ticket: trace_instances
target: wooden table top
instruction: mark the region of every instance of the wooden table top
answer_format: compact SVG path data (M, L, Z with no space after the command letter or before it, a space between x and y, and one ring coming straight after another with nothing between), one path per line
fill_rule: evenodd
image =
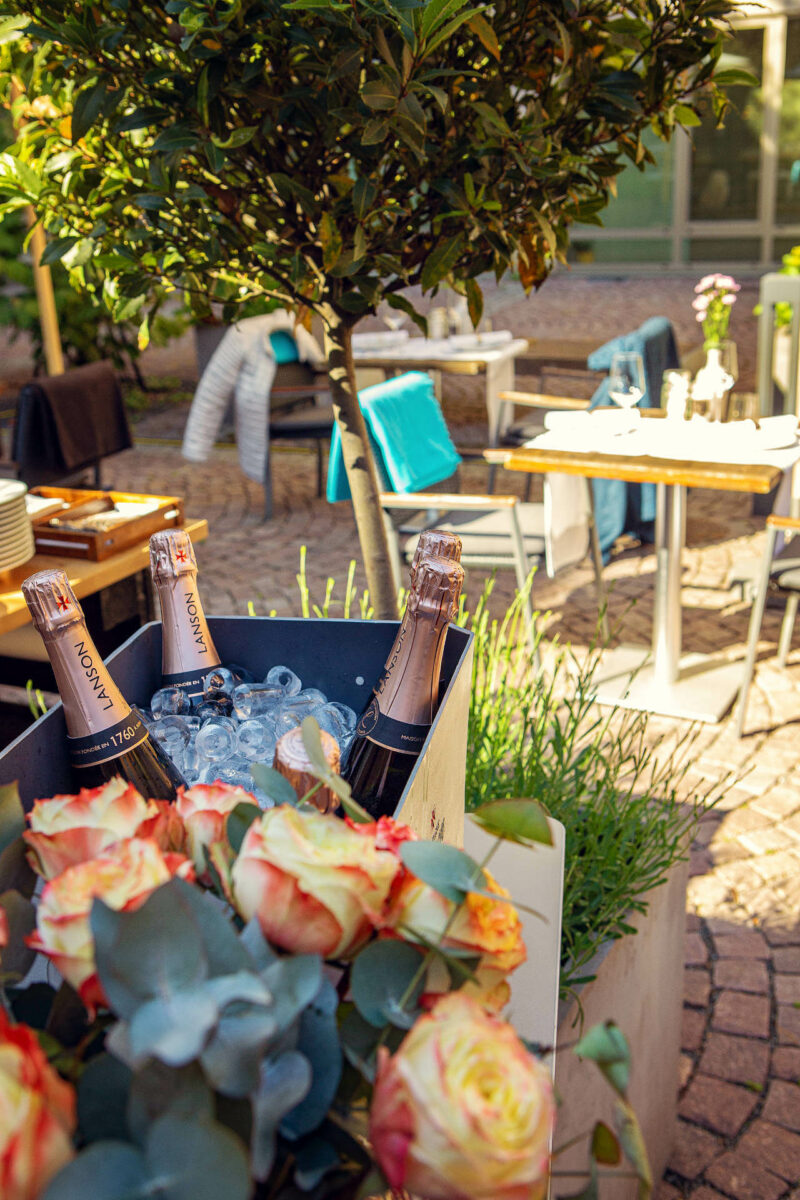
M605 454L588 451L558 451L522 447L509 450L487 450L484 455L490 462L503 465L506 469L535 473L554 473L579 475L589 478L610 478L639 483L647 482L764 494L769 493L782 476L780 468L764 464L743 464L695 462L680 460Z
M475 375L485 371L488 364L525 353L528 344L525 338L517 338L497 344L489 344L483 347L477 346L469 350L461 350L439 355L431 352L427 340L421 337L411 339L401 344L407 349L405 353L398 353L394 346L383 351L375 350L360 352L354 351L353 357L356 368L434 370L449 374Z
M149 567L149 537L133 546L100 562L62 556L37 554L25 564L10 571L0 573L0 636L30 623L30 614L21 591L21 583L36 571L52 568L61 568L66 571L70 583L78 599L94 594L106 587ZM205 540L208 535L208 522L204 519L187 519L183 527L195 543Z

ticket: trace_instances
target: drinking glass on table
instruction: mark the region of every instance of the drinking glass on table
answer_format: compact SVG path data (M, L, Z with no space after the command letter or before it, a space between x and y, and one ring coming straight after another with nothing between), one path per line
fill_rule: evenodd
M613 355L609 376L609 394L612 400L622 408L631 409L643 398L645 390L645 382L643 360L641 354L634 352L620 352Z

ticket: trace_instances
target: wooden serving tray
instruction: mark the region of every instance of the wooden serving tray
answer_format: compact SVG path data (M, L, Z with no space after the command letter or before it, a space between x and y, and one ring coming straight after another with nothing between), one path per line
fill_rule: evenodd
M56 514L49 514L33 519L34 539L37 553L81 558L93 561L101 561L148 537L158 530L184 524L183 503L181 498L109 491L73 489L41 486L31 489L31 494L65 501L68 506ZM70 514L89 501L109 499L115 505L148 505L147 510L102 531L87 529L65 529L53 523L54 519L60 522L68 521Z

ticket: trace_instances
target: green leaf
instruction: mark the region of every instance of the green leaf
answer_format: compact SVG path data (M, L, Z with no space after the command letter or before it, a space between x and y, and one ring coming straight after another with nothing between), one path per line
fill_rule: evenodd
M467 22L467 27L477 36L484 47L493 57L500 61L501 57L499 44L494 30L485 18L480 13L476 13Z
M422 14L421 29L422 38L426 40L439 28L464 6L467 0L427 0Z
M29 17L26 15L19 15L6 18L0 21L0 45L16 40L21 36L21 32L29 23Z
M149 1127L157 1120L168 1113L172 1115L209 1121L214 1115L214 1097L199 1065L195 1063L183 1068L175 1069L153 1060L134 1075L131 1082L127 1110L127 1117L131 1134L137 1142L143 1143Z
M575 1055L596 1062L601 1071L619 1096L624 1099L628 1086L630 1071L630 1054L627 1041L618 1026L611 1021L593 1026L574 1048Z
M463 244L463 234L458 234L448 240L439 243L427 257L422 270L421 279L421 284L423 292L429 291L438 283L449 274L455 265L461 253Z
M215 145L222 150L239 148L251 140L257 131L258 126L243 126L233 130L228 138L224 141L217 138L213 139Z
M478 864L468 855L455 847L439 842L420 841L403 843L400 852L403 863L416 877L426 883L455 904L462 904L468 892L484 889L487 885L486 877Z
M337 771L333 770L329 764L322 746L319 724L312 716L305 717L301 725L304 746L310 761L313 775L324 783L339 799L344 804L350 801L352 812L356 811L350 795L350 787Z
M388 122L385 120L374 118L366 123L361 141L363 145L370 145L377 144L384 140L389 130Z
M374 203L377 197L377 189L371 181L363 176L359 176L354 185L352 192L352 203L356 217L359 221L363 220L367 213Z
M676 104L674 110L675 118L683 127L693 127L700 126L702 122L700 117L695 110L688 105L684 104Z
M615 1122L620 1143L627 1159L630 1161L636 1171L639 1182L639 1200L648 1200L652 1193L652 1175L643 1136L636 1115L627 1103L621 1100L615 1105Z
M337 991L329 979L323 978L319 992L312 1003L307 1006L301 1014L296 1047L310 1063L313 1077L312 1086L307 1096L284 1117L281 1123L281 1134L294 1140L308 1135L323 1122L336 1095L342 1072L342 1053L337 1022L339 999Z
M739 68L726 68L714 73L713 77L713 81L716 85L724 87L739 86L758 87L760 83L759 79L754 75L746 70Z
M319 238L323 254L323 266L328 271L335 266L342 253L343 245L341 236L331 213L327 211L323 213L319 226Z
M416 1016L417 1003L425 984L425 973L420 971L424 958L423 952L408 943L392 939L384 939L372 943L359 953L353 962L350 983L353 1000L361 1016L374 1027L380 1028L390 1023L402 1028L410 1028ZM416 978L413 989L402 1007L401 1001Z
M207 977L208 966L200 930L183 900L176 879L155 890L138 910L117 913L95 897L90 916L98 974L113 1010L124 1019L131 1019L140 1005L153 998L188 989ZM146 961L147 972L141 968Z
M228 815L225 822L226 837L235 855L238 855L245 836L251 825L262 817L261 809L256 805L248 803L239 803Z
M510 799L493 801L478 808L470 814L487 832L503 839L522 844L534 844L553 845L552 835L545 811L538 802L528 799Z
M476 279L468 279L466 282L466 288L468 311L473 328L477 328L482 317L483 311L483 293Z
M199 139L194 131L179 125L175 125L159 133L154 142L152 149L154 153L171 153L176 152L194 147Z
M374 818L350 795L340 795L339 798L343 809L347 816L357 824L369 824L373 822Z
M287 779L275 769L264 764L252 764L251 769L251 776L256 787L263 792L277 805L288 804L296 807L298 798L294 789Z
M397 91L392 89L390 85L385 79L366 82L361 91L361 96L365 104L372 109L390 111L394 109L397 103Z
M237 1137L222 1125L212 1121L203 1122L167 1115L152 1126L146 1142L145 1154L151 1181L160 1183L164 1200L248 1200L251 1194L251 1179L245 1148ZM86 1197L96 1198L89 1191Z
M80 240L76 237L60 237L48 242L41 256L40 265L50 265L60 261Z
M102 1053L89 1061L81 1073L77 1090L78 1116L81 1139L90 1143L106 1139L126 1141L128 1135L126 1111L129 1093L133 1076L129 1068L109 1053Z
M427 335L427 319L417 311L411 301L404 296L396 293L391 293L385 299L390 308L405 312L411 319L421 330L426 337Z
M157 997L140 1006L131 1020L128 1035L131 1054L135 1065L143 1065L148 1058L155 1058L171 1067L183 1067L199 1056L210 1033L217 1023L219 1007L213 995L205 988L194 988L190 990L172 991L165 997Z
M103 108L107 93L107 85L102 81L82 90L74 101L71 123L72 142L79 141L96 121Z
M306 1097L312 1084L312 1074L309 1062L301 1053L292 1050L264 1063L261 1069L261 1077L257 1093L252 1097L253 1123L251 1154L253 1177L260 1182L266 1180L274 1164L277 1130L282 1118Z
M26 828L25 814L20 800L17 782L0 786L0 854L4 851L15 841L19 838Z
M89 1197L93 1200L146 1200L150 1195L147 1169L142 1151L131 1145L116 1141L100 1141L89 1147L57 1174L42 1194L42 1200L73 1200L77 1197Z
M591 1154L595 1161L607 1165L617 1165L621 1159L621 1149L617 1137L608 1125L599 1120L595 1125L592 1133L591 1148Z
M17 891L6 891L0 897L0 908L4 911L8 928L8 943L0 951L0 980L6 983L21 981L27 974L34 962L37 952L26 945L25 938L33 932L36 926L36 910L34 905Z

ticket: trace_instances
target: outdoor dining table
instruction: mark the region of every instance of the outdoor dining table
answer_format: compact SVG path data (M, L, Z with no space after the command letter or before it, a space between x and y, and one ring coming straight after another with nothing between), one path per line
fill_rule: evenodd
M353 354L355 367L381 370L388 374L417 370L465 375L484 375L485 399L489 429L489 446L497 446L504 426L512 420L513 414L500 398L502 392L513 390L515 381L515 358L528 352L527 338L509 338L500 342L496 334L478 335L471 337L432 339L416 337L383 348L377 345L362 348L354 345Z
M515 471L564 474L655 484L657 494L655 548L654 612L651 649L625 644L605 651L598 671L598 703L712 723L719 722L735 698L741 682L742 664L721 655L682 653L681 554L684 545L687 489L691 487L767 495L800 458L800 442L783 449L762 451L754 444L750 462L696 461L685 458L625 453L624 436L619 437L620 453L599 452L586 446L573 450L551 449L552 435L545 434L525 446L511 450L488 450L487 459ZM642 418L659 419L665 415L658 410L642 410Z

